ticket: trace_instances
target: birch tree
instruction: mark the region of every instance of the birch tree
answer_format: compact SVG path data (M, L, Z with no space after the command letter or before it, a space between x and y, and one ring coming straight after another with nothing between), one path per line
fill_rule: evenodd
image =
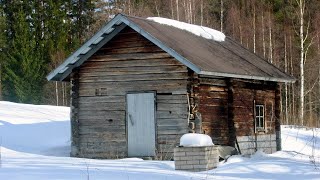
M305 7L305 0L296 0L299 10L298 14L299 22L299 32L300 52L300 96L299 105L300 103L299 115L300 125L304 126L304 105L305 101L304 96L305 96L304 92L305 88L305 74L304 69L305 59L305 43L307 36L304 31L305 21L304 23Z

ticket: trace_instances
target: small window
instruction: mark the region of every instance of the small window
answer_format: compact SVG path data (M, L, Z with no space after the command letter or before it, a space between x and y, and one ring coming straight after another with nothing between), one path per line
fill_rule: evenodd
M255 127L256 131L263 131L264 129L264 105L255 105Z

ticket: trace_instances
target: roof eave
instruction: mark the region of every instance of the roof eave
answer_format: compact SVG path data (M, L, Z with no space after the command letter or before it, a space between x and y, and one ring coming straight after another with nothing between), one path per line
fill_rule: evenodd
M250 75L242 75L227 73L212 72L208 71L201 71L197 74L204 75L220 77L228 77L232 78L249 79L255 80L270 81L277 82L288 83L292 83L296 81L296 79L291 77L285 78L269 77L265 77Z
M69 73L70 75L70 68L71 70L75 67L75 63L82 59L81 54L88 49L91 45L95 43L95 41L108 31L113 26L117 24L119 25L122 22L119 22L123 16L122 14L119 14L109 22L101 29L91 38L78 49L68 57L65 61L52 71L46 77L48 81L63 81L68 75L65 74ZM79 59L75 61L74 61L77 57ZM88 50L91 51L92 49ZM85 54L89 52L84 53Z

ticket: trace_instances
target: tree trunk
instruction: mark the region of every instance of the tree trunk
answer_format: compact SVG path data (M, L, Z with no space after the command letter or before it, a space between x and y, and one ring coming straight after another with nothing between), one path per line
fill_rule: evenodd
M203 0L201 0L200 9L200 25L203 26Z
M319 61L318 65L319 63L318 78L318 97L320 97L320 38L319 33L318 31L317 36L318 43L317 45L318 51ZM319 127L320 121L320 98L318 101L318 120L316 126L317 127Z
M313 112L312 107L312 93L310 93L308 94L309 100L308 98L309 104L309 122L308 123L310 127L312 127L316 125L313 123L313 119L312 112Z
M56 98L56 106L59 106L59 92L58 87L58 83L56 80L55 84L55 88Z
M179 0L176 0L176 7L177 19L179 22Z
M264 18L264 11L262 11L261 21L262 25L261 24L262 32L262 39L263 53L263 57L266 58L266 46L265 37L265 33Z
M62 105L65 106L66 105L65 100L66 100L66 96L64 95L66 95L65 90L65 86L66 86L65 82L63 82L61 83L62 89L61 87L62 91Z
M269 17L269 59L270 63L273 63L273 51L272 36L272 28L271 15L271 11L272 11L270 8Z
M158 8L157 1L154 1L155 7L157 14L158 17L160 17L160 12Z
M170 0L171 6L171 18L174 19L174 13L173 0Z
M287 125L289 124L288 115L288 84L286 81L285 86L285 121ZM287 59L287 36L288 35L284 34L284 54L285 66L285 70L286 74L288 72Z
M221 0L220 3L220 31L223 32L223 27L224 13L223 15L224 11L224 7L223 0Z
M299 112L300 125L303 126L304 124L304 85L305 81L304 68L304 46L304 37L305 39L304 30L304 2L305 4L304 0L299 0L299 3L298 3L300 14L299 13L300 25L299 39L300 43L300 104L300 114Z
M296 111L295 107L296 109L295 93L295 88L293 82L291 85L291 91L292 95L291 100L292 98L291 118L292 122L294 125L298 125L298 123L296 121ZM291 73L289 74L293 75L294 71L293 60L293 53L292 46L293 48L292 41L292 37L290 34L289 38L290 56L290 65Z
M255 54L256 52L256 8L254 2L253 4L253 50Z

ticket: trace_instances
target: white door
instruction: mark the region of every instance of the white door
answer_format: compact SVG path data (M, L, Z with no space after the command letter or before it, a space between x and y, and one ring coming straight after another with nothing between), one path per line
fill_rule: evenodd
M127 117L128 139L128 157L137 156L155 156L155 110L154 93L136 93L134 94L127 94Z

